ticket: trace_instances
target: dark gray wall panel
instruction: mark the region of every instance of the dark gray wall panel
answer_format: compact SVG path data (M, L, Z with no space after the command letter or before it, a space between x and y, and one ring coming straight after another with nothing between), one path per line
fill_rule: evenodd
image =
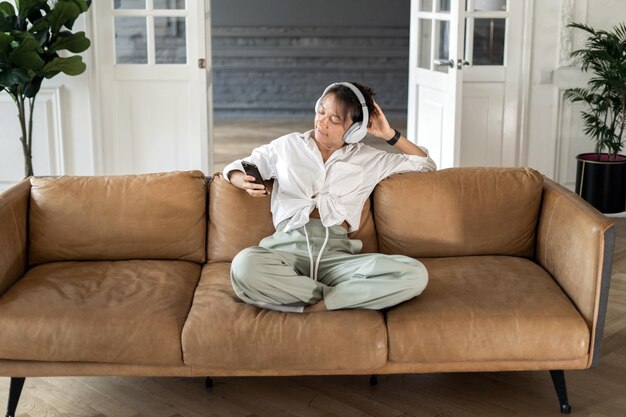
M387 26L409 26L409 0L259 0L211 0L211 13L213 24L219 26L257 26L261 25L278 26L368 26L374 27Z
M258 118L312 118L314 104L325 86L334 81L356 81L370 86L376 91L379 102L389 118L405 118L407 101L409 37L407 1L380 2L376 1L358 2L363 6L354 15L345 15L352 1L341 2L263 1L212 1L212 39L214 118L219 119ZM278 6L272 16L262 8L269 4ZM322 19L333 6L338 11L332 18ZM299 26L285 25L286 22L297 22ZM324 20L329 26L315 26Z

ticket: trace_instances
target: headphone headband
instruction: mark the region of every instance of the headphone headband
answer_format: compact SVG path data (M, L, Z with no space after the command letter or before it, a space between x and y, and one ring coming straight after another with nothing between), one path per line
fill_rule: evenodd
M347 143L356 143L363 139L367 134L367 128L369 121L369 113L363 93L354 85L348 82L336 82L326 87L323 93L317 101L315 108L318 109L324 96L333 88L339 86L344 86L350 89L355 95L360 103L363 115L363 120L360 122L353 123L344 134L343 140Z

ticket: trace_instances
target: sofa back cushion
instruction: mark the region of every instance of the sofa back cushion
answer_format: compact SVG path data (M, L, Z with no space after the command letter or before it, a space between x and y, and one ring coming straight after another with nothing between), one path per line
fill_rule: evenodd
M247 247L258 245L261 240L275 232L270 208L271 198L250 197L246 192L237 188L223 178L222 173L216 173L209 186L208 231L207 257L209 262L230 262L238 252ZM360 239L363 243L361 253L377 251L376 235L370 207L370 200L368 199L365 204L362 212L359 230L349 234L350 239ZM266 181L266 186L271 192L273 183L272 181Z
M31 179L32 188L31 192L29 240L29 260L31 265L54 261L77 260L173 259L204 263L206 251L206 181L203 173L198 171L134 175L91 177L69 176Z
M379 249L382 253L401 254L413 257L434 257L484 255L505 255L525 257L533 256L536 227L541 200L543 176L530 168L452 168L428 173L407 173L395 175L381 182L376 188L373 194L374 219L378 236Z

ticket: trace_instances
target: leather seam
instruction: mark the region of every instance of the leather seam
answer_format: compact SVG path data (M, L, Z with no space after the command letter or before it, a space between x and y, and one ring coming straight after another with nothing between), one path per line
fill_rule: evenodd
M602 290L602 267L604 264L604 255L605 237L603 232L601 232L601 241L598 249L598 258L602 260L598 264L596 279L594 303L593 315L589 337L589 358L587 366L590 367L593 361L594 352L596 348L595 343L595 336L598 329L598 322L601 303L600 299Z
M13 208L11 208L11 212L13 223L14 225L17 238L17 239L19 243L20 252L21 252L22 244L23 243L20 235L20 231L18 223L16 217L15 212Z
M544 239L544 261L547 267L548 265L548 260L547 256L548 248L548 238L551 232L551 226L554 215L556 211L556 208L560 199L562 198L562 195L559 195L553 205L548 224L546 232L546 235Z

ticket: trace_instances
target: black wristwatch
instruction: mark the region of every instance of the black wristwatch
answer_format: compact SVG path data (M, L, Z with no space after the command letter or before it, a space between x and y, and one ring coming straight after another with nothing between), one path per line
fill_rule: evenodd
M395 133L393 137L391 139L387 140L387 143L392 146L396 144L396 142L400 139L401 135L401 132L398 130L394 128Z

